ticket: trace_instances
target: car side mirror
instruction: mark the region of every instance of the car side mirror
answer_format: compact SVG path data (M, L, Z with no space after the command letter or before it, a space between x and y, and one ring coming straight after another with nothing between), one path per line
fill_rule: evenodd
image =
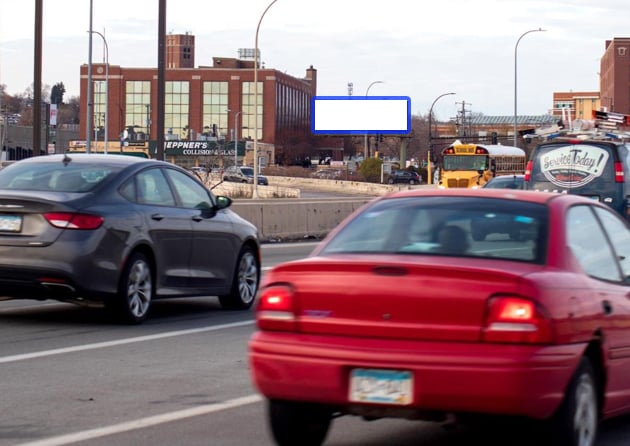
M221 196L216 196L216 210L226 209L226 208L230 207L233 201L230 197L219 195Z

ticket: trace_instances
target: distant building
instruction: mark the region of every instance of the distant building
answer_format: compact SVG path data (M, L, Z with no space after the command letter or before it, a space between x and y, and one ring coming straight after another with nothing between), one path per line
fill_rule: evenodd
M291 152L299 148L312 145L310 127L310 103L317 90L317 70L309 65L303 78L294 77L278 70L258 66L258 135L255 134L254 64L260 62L253 49L240 49L238 58L213 57L212 66L195 66L195 39L191 34L178 35L168 35L166 40L165 125L165 140L221 142L253 140L257 136L259 143L270 149L264 151L273 159L265 159L266 164L292 158ZM148 147L157 140L157 68L133 68L109 65L108 136L108 151L122 144L144 145ZM93 91L93 141L103 144L105 127L106 65L92 63ZM87 109L87 82L88 64L83 64L80 69L81 78L80 97L82 110ZM79 138L86 139L86 123L82 119Z
M626 37L614 38L605 42L605 50L600 63L600 94L602 106L608 111L629 115L630 109L630 38Z
M596 92L553 92L553 102L552 115L558 120L562 120L563 124L568 127L569 123L577 119L589 120L593 120L593 111L600 110L601 105L600 94Z

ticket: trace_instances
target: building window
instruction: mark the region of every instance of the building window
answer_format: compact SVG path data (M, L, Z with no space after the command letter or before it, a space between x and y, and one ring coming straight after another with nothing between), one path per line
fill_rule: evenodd
M95 135L94 134L96 140L104 140L105 117L106 81L94 81L93 86L94 84L93 119L93 127Z
M242 106L243 128L242 133L244 138L255 138L255 103L256 103L254 94L255 90L254 86L254 82L243 82L242 87ZM258 100L258 122L257 120L258 133L256 137L257 140L262 140L263 134L263 127L262 129L264 104L263 99L263 82L258 82L257 92Z
M228 82L203 82L203 94L202 117L203 132L208 134L212 132L213 125L215 125L218 133L223 136L227 134L229 126L228 121Z
M165 84L165 128L167 131L167 139L173 139L188 140L191 135L189 127L189 81L167 81Z
M150 135L151 87L150 81L127 81L125 84L125 129L128 133L130 139L143 141L148 140Z

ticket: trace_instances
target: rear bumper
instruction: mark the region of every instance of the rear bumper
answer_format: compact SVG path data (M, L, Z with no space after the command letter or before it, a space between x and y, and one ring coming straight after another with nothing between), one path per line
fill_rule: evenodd
M60 239L53 246L39 247L14 247L0 246L0 296L23 299L51 299L72 301L80 297L88 299L101 300L116 292L121 266L121 260L115 256L115 249L103 250L100 240L89 239L76 241ZM108 246L116 246L112 243Z
M585 346L580 344L565 346L524 346L489 344L466 344L388 340L334 338L328 337L283 333L257 332L250 338L249 355L252 378L259 391L268 398L308 401L333 405L349 412L356 411L357 404L348 400L350 372L355 368L385 369L411 371L413 375L413 402L406 407L416 417L422 418L421 413L460 413L510 415L542 419L550 417L562 401L565 389L573 373ZM392 406L390 415L385 408L386 416L395 415L402 407ZM381 406L360 403L365 406Z

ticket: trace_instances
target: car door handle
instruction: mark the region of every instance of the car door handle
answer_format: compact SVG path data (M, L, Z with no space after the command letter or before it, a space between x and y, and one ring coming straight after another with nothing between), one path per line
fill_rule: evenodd
M151 217L151 219L159 221L160 221L165 218L164 217L162 214L152 214Z
M192 220L198 222L203 220L203 217L200 215L196 215L192 217Z

